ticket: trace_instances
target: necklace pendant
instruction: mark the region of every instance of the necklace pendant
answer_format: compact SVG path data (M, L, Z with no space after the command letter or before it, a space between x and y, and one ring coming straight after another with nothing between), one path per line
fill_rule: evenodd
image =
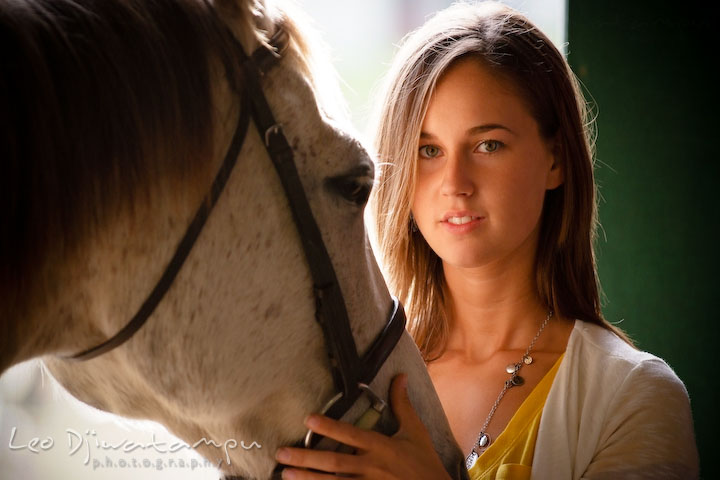
M466 458L466 468L469 470L474 466L479 456L475 448L480 448L484 449L488 447L492 441L490 436L482 431L477 438L476 444L473 448L471 452Z
M474 466L479 456L475 450L473 449L470 454L466 457L466 469L469 470Z
M530 354L537 340L552 316L554 312L550 311L533 339L527 349L526 352L518 363L510 364L506 365L506 372L512 376L504 381L504 387L497 398L483 426L483 430L478 435L476 443L466 458L466 467L469 471L475 465L480 455L478 454L477 449L484 449L488 447L492 441L489 435L484 431L488 426L500 402L507 391L514 387L523 385L525 382L524 378L517 374L524 365L529 365L533 363L533 359Z

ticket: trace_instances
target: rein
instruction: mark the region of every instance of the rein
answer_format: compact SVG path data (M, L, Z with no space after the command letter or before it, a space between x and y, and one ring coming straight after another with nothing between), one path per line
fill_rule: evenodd
M206 198L201 204L162 276L136 314L118 333L104 342L74 355L65 358L78 361L90 360L119 346L132 337L145 323L169 289L205 225L230 176L247 134L251 116L263 138L264 144L282 183L303 248L313 281L317 320L323 331L332 377L337 394L323 407L321 413L335 419L340 419L364 393L370 398L371 406L355 424L364 428L373 428L387 405L369 386L404 332L406 320L402 306L394 296L388 323L361 358L359 354L351 330L344 298L330 258L306 197L294 160L293 151L284 134L282 125L276 122L261 86L261 78L280 59L288 44L288 34L279 26L270 42L271 48L260 47L249 57L233 34L228 34L236 48L244 83L241 95L242 102L237 125L231 144ZM316 446L320 439L309 430L303 442L297 443L308 448ZM279 475L279 465L273 474L273 478ZM229 480L241 477L225 477Z

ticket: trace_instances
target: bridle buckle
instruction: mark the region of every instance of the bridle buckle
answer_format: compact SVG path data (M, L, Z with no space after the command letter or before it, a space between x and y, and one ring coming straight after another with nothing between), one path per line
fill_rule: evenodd
M367 430L372 430L381 417L388 404L374 392L369 385L362 383L357 383L359 390L366 394L370 400L371 405L360 417L354 424L356 427ZM323 407L319 413L324 414L345 395L342 391L331 398ZM309 428L304 438L304 444L305 448L312 448L312 439L314 432Z
M270 146L270 139L271 135L274 135L283 134L282 125L283 124L277 123L268 128L265 132L264 135L265 146L268 147Z

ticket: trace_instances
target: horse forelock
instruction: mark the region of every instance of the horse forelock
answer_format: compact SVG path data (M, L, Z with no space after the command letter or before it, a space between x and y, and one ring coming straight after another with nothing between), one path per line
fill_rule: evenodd
M3 160L0 178L0 310L0 368L17 350L18 325L45 293L56 284L58 272L66 258L79 255L87 240L118 216L127 214L157 198L158 193L200 197L209 186L215 164L210 160L224 154L225 145L215 147L214 83L231 48L220 18L209 2L198 0L39 0L23 1L3 0L0 4L0 55L4 60L0 75L0 156Z

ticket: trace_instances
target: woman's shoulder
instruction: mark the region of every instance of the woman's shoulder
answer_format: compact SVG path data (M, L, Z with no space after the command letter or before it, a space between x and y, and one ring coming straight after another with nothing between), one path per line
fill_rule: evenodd
M669 407L675 408L689 406L688 392L683 382L668 364L660 357L633 347L613 332L599 325L577 320L568 343L565 357L558 373L557 389L562 391L566 395L574 396L582 404L631 412L635 408L648 408L646 402L652 402L658 409L658 415Z
M569 341L567 352L579 365L588 368L593 365L607 377L614 377L617 381L624 382L630 377L636 380L640 377L647 382L657 382L674 384L685 391L683 383L668 364L661 358L649 352L638 349L632 346L609 329L594 323L577 320Z
M568 464L564 477L571 478L573 471L589 478L697 478L698 464L689 399L685 386L669 365L656 355L634 348L607 328L588 322L576 321L566 352L546 403L539 431L535 457L540 459L537 466L533 462L533 472L536 478L546 478L543 473L556 471L559 464Z

